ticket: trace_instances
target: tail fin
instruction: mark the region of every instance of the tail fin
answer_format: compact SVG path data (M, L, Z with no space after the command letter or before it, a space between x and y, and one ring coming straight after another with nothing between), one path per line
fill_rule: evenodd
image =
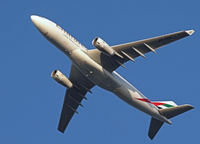
M157 102L153 102L151 103L160 109L163 109L177 106L177 104L175 102L171 101L155 101Z
M168 108L160 109L159 110L160 114L164 116L169 119L185 112L189 110L193 109L193 106L186 104L184 105L176 106ZM149 131L148 135L152 140L154 137L157 133L163 124L163 122L156 119L152 117L149 129Z

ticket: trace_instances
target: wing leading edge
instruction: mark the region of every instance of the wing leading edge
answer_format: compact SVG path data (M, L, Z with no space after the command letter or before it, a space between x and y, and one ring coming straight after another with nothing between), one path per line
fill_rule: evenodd
M128 43L112 46L113 49L122 56L124 57L122 58L121 58L115 55L110 57L104 54L98 50L97 49L91 50L88 51L88 55L94 60L101 65L106 69L111 72L113 71L120 66L123 66L123 62L124 63L130 60L135 62L135 58L140 56L145 57L144 53L145 54L149 52L153 52L156 53L156 49L173 42L175 41L191 35L194 33L194 30L188 30L186 31L182 31L165 35L160 36L138 41Z
M73 87L66 90L66 94L64 100L62 110L58 127L58 130L63 133L68 125L71 119L74 114L74 113L78 113L77 110L78 106L82 106L81 102L84 97L86 100L85 94L86 96L87 91L88 91L95 85L83 76L74 66L75 65L72 65L69 80L70 78L70 82L71 80L74 86Z

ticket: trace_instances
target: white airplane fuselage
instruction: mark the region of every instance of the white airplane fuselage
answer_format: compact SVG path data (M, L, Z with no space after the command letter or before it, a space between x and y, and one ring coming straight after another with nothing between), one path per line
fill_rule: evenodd
M140 92L133 86L123 78L116 72L115 71L111 73L109 72L91 58L90 57L87 53L88 50L70 35L59 26L53 22L45 18L37 16L31 16L31 18L33 22L40 32L52 43L66 55L70 58L75 67L90 81L102 88L107 90L115 94L123 100L132 106L138 109L159 120L167 123L171 123L167 118L160 114L157 108ZM142 99L143 101L140 100Z

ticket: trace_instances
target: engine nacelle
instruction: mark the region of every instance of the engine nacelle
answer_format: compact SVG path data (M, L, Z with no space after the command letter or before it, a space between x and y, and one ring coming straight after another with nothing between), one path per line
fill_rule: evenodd
M73 86L72 82L62 73L58 70L55 70L51 73L51 77L55 80L60 84L67 88L72 88Z
M96 37L92 42L93 46L94 46L101 51L105 53L110 55L114 55L115 53L115 52L105 41L98 37Z

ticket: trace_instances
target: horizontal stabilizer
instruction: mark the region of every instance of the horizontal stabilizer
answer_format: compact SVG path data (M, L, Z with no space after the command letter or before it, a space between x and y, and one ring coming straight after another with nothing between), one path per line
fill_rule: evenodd
M160 122L162 121L156 119L152 117L151 120L150 126L149 129L148 135L150 138L151 139L155 138L154 137L157 133L163 124L163 122Z
M160 109L159 112L164 116L169 119L173 117L183 113L194 108L193 106L186 104L184 105L182 105L178 106L165 109Z
M168 119L169 119L185 112L189 110L193 109L193 106L186 104L184 105L177 106L161 109L159 109L160 114L164 116ZM150 126L149 129L148 136L151 138L149 139L153 139L163 124L163 122L152 117L151 120Z

